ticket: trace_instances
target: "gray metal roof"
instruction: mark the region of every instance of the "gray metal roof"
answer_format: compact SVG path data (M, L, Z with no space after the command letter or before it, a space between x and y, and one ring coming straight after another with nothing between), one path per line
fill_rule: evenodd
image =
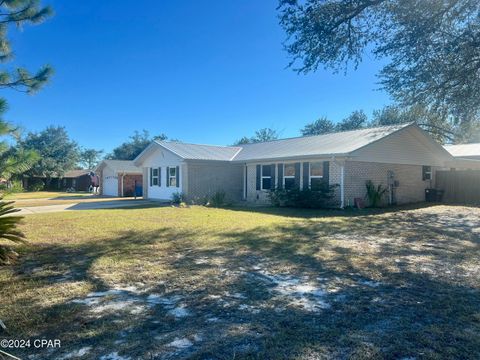
M97 167L98 170L101 166L107 166L114 170L114 172L119 173L134 173L141 174L143 170L139 167L134 165L134 162L129 160L103 160Z
M85 175L89 174L92 170L84 169L79 169L75 170L71 170L66 172L63 176L63 178L76 178Z
M242 145L242 151L236 156L234 160L243 161L282 158L290 158L306 156L325 155L334 155L347 154L384 137L411 124L401 124L403 125L388 126L341 132L339 132L322 135L292 138L259 143Z
M455 157L467 157L480 156L480 143L472 143L470 144L449 145L445 145L444 147L449 153Z
M242 148L240 147L207 145L183 143L179 142L155 141L160 145L184 159L195 160L208 160L227 161L231 161Z
M400 125L388 126L341 132L315 136L300 137L276 140L267 142L248 144L244 144L237 146L219 146L192 144L178 142L158 141L156 143L176 154L184 159L193 160L245 161L290 158L309 156L336 155L347 154L369 144L410 125L409 123Z

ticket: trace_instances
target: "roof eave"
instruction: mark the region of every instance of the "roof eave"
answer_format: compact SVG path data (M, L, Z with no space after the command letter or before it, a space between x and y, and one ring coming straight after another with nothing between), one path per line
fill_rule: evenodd
M240 160L233 160L232 163L253 163L268 162L291 161L305 159L326 158L324 159L339 158L346 158L350 156L350 153L329 153L327 154L319 154L303 155L283 157L261 158L254 159Z

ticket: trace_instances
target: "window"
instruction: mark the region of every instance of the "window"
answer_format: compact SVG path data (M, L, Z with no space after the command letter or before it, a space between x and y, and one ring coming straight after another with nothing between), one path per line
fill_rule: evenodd
M176 187L177 185L177 180L176 167L171 167L169 168L168 181L168 185L171 187Z
M295 188L295 164L284 164L284 187L287 191L288 190Z
M151 172L151 185L154 186L158 186L159 176L159 168L153 168Z
M322 187L324 182L323 177L323 162L313 162L311 163L310 164L310 188L313 190L318 190Z
M423 166L422 169L422 177L424 181L427 180L431 180L432 178L432 173L431 166Z
M272 187L272 176L271 172L272 170L272 166L270 165L262 165L261 170L262 168L261 181L262 189L265 190L270 190Z

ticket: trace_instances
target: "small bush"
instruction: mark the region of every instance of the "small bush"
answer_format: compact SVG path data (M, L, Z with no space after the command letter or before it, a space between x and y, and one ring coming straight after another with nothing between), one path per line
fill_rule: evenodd
M271 190L268 194L269 199L272 205L276 207L286 206L287 200L287 190L281 189L273 189L275 190Z
M11 182L7 189L7 192L12 193L20 193L24 191L23 185L21 181L17 180L15 180Z
M12 181L7 184L0 184L0 193L5 195L7 194L20 193L24 191L24 189L21 181L15 180L16 181Z
M171 203L177 205L181 204L184 200L184 194L179 192L176 192L172 194L171 199Z
M208 204L213 207L221 207L226 205L226 193L223 191L222 190L215 192L209 199Z
M40 179L38 179L34 178L30 180L28 184L28 191L32 191L32 192L44 190L45 186L44 182Z
M273 206L282 207L309 208L328 208L334 206L332 199L333 199L334 191L337 185L328 185L330 186L325 186L317 190L307 189L301 190L297 188L288 190L282 189L275 189L269 192L269 199Z
M366 183L366 191L367 189L366 199L368 199L370 206L370 207L375 208L380 206L386 193L387 193L388 189L380 184L376 187L374 184L371 180L367 180Z

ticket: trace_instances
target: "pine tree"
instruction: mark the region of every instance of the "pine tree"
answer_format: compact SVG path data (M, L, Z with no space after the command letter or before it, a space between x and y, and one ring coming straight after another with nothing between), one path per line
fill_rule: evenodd
M10 27L15 26L21 29L24 25L41 23L53 13L50 7L41 6L39 0L0 0L0 63L5 64L13 60L13 54L8 37L8 31ZM39 90L48 80L54 71L48 64L33 73L22 67L18 67L13 70L6 68L0 70L0 89L10 89L27 93L33 93ZM26 150L21 147L13 147L3 140L0 144L0 177L8 179L13 175L21 173L29 169L38 160L38 156L33 150ZM23 234L16 228L22 217L10 215L16 211L9 202L5 202L0 199L0 239L6 239L17 243L24 241ZM18 140L18 130L7 122L0 118L0 137L11 136ZM0 263L9 262L15 253L6 246L0 246ZM7 108L6 100L0 98L0 116L4 114Z
M13 59L13 53L7 36L8 30L10 25L14 25L18 28L22 28L25 24L37 24L41 23L53 13L52 9L48 6L43 8L37 0L5 0L0 2L0 63L7 63ZM51 66L45 65L32 74L25 68L19 67L12 71L6 69L0 70L0 88L7 89L12 89L28 93L32 93L38 91L46 82L52 74L53 70Z

